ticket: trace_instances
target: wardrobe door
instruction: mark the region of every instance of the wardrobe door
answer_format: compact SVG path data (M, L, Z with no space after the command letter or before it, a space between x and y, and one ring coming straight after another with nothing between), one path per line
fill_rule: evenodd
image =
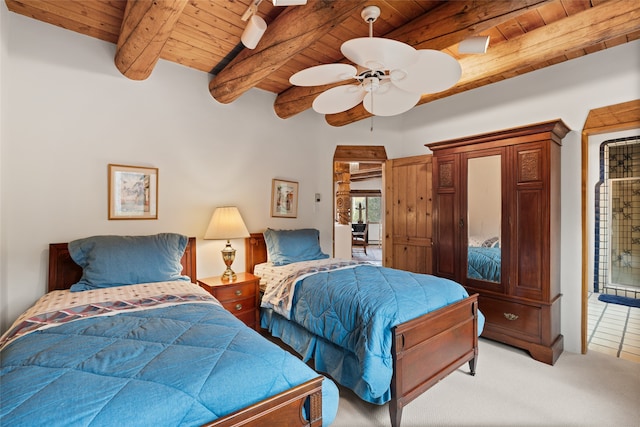
M508 217L508 203L504 194L507 166L504 148L470 151L461 156L461 210L465 224L462 230L462 244L461 257L464 268L464 285L478 291L490 291L502 294L505 292L504 280L508 259L508 231L507 222L503 219Z
M512 238L511 251L512 255L510 295L541 301L543 297L544 290L548 289L550 269L549 257L550 237L549 194L549 163L547 153L547 145L543 141L512 146L511 151L513 170L513 183Z
M464 227L464 221L460 215L459 192L460 159L458 155L444 155L442 156L434 156L433 163L433 177L435 192L435 198L433 210L434 214L434 228L433 233L435 246L433 271L434 275L451 279L462 283L461 264L459 252L460 244L460 229Z

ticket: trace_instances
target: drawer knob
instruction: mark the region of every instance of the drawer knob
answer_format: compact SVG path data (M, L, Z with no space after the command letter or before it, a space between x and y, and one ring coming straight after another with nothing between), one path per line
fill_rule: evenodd
M508 320L513 321L517 319L518 319L519 316L511 313L503 313L505 318Z
M239 289L235 291L235 295L237 296L241 296L242 295L242 291L243 290Z
M235 309L238 311L242 310L242 306L243 307L241 303L239 303L235 305Z

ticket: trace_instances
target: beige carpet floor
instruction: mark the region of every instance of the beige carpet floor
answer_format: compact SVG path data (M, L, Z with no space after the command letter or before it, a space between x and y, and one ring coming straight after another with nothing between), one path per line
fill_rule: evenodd
M593 426L640 427L640 364L591 351L586 355L564 352L553 367L533 360L527 352L481 338L476 376L468 376L468 365L451 374L404 408L402 422L402 427L423 426ZM340 388L340 404L334 427L361 427L391 426L387 407L368 404L359 399L348 389Z

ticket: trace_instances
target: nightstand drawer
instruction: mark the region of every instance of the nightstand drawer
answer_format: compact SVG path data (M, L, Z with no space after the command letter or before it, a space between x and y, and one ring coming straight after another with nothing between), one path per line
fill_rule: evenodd
M221 276L198 279L198 284L217 299L225 309L241 320L250 327L259 330L258 288L259 278L249 273L238 273L235 281L222 280Z
M234 314L247 310L252 309L250 310L255 310L256 306L255 301L255 296L251 296L243 299L238 299L231 301L223 302L222 300L221 302L224 308Z
M255 283L251 282L252 283L245 283L234 285L225 286L220 288L215 289L215 295L218 300L223 303L227 301L246 298L250 297L255 299Z

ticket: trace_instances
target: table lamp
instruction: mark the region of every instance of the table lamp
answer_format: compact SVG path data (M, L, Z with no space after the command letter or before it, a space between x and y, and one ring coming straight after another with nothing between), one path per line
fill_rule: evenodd
M217 207L212 216L204 237L204 239L211 240L227 240L226 247L221 251L224 263L227 267L222 276L222 280L236 280L236 275L230 267L234 261L236 250L230 246L230 239L243 238L249 237L249 233L237 208L233 206Z

